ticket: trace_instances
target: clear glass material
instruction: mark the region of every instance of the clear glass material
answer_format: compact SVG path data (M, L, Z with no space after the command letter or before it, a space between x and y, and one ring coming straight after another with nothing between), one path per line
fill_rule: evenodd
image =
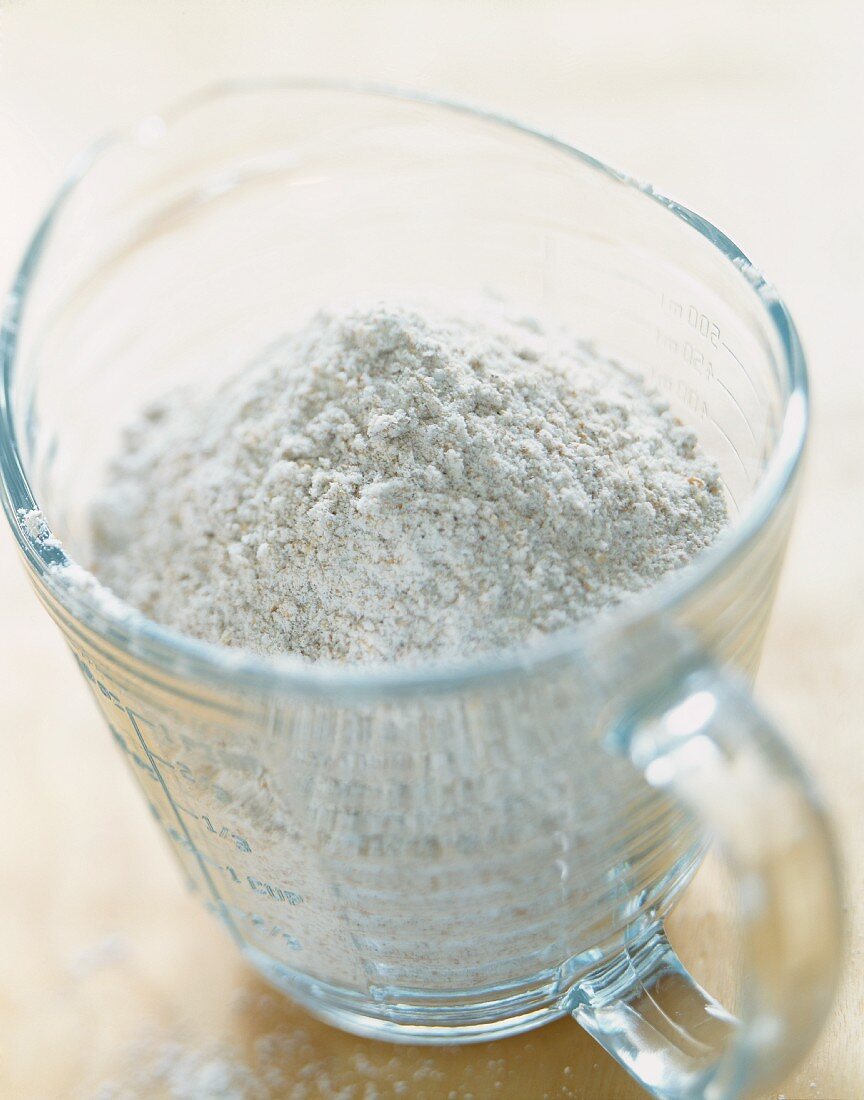
M88 153L38 231L7 306L3 335L2 466L6 509L39 597L61 628L189 883L244 953L275 983L328 1021L369 1036L442 1043L496 1037L572 1012L656 1097L738 1097L800 1057L828 1010L837 973L840 911L834 855L824 817L807 782L743 686L754 675L787 538L807 418L803 355L783 305L730 241L702 219L578 152L499 118L414 95L302 81L226 87L200 95ZM210 389L322 303L359 296L468 297L493 293L569 326L647 374L720 465L733 527L701 560L607 618L481 662L369 670L234 654L125 617L71 578L70 561L87 553L86 506L125 425L145 401L181 383ZM739 1018L724 1011L686 975L665 938L662 922L714 837L739 884L742 960ZM63 549L23 515L38 505Z

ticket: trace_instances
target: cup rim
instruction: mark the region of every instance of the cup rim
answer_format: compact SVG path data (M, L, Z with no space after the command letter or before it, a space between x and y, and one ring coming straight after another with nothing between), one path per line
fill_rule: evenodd
M451 690L475 681L508 676L576 658L603 643L677 607L746 552L793 482L803 455L809 415L808 377L804 352L790 313L777 292L735 243L711 222L674 200L557 137L492 110L426 92L378 83L311 77L287 77L214 82L126 128L105 135L76 158L31 239L7 297L0 326L0 364L4 381L0 393L0 476L4 508L28 568L64 612L129 657L169 674L216 686L229 680L235 688L272 694L305 693L353 696L437 688ZM202 641L154 622L116 598L106 599L99 584L70 584L69 567L80 577L83 571L50 535L50 516L38 532L25 522L25 514L39 508L21 459L13 417L12 392L18 332L30 284L54 222L66 201L101 157L114 147L152 141L154 119L167 129L198 108L234 96L272 91L323 92L413 102L488 122L554 148L627 189L641 193L700 234L738 270L759 300L778 336L788 392L778 439L753 498L738 520L692 562L614 608L538 640L466 658L373 664L315 661L292 654L265 656Z

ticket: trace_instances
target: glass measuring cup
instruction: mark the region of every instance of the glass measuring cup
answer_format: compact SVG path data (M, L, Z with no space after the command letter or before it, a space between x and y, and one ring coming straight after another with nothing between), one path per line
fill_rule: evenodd
M273 981L322 1017L366 1036L451 1043L505 1035L571 1012L656 1097L733 1097L764 1084L801 1054L826 1016L839 966L839 905L834 855L823 814L803 774L749 695L789 528L806 425L806 383L802 353L784 306L732 243L708 223L573 149L489 115L407 94L298 81L237 85L202 94L104 144L81 163L39 228L8 302L1 339L5 375L0 442L4 504L38 595L61 629L188 880L243 952ZM369 670L260 659L198 643L135 617L84 581L73 562L87 554L87 506L122 427L142 404L179 384L210 388L316 306L342 296L466 296L492 292L567 325L649 374L720 465L734 526L699 562L610 616L527 649L455 665ZM688 977L663 934L664 921L712 837L717 840L739 889L742 950L738 1017L731 1017Z

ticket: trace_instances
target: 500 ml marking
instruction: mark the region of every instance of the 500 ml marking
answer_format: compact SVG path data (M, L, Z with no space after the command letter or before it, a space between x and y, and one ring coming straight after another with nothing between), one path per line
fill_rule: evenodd
M704 339L713 347L719 349L722 344L720 326L706 314L699 310L697 306L670 298L665 292L661 291L661 311L668 315L684 322Z

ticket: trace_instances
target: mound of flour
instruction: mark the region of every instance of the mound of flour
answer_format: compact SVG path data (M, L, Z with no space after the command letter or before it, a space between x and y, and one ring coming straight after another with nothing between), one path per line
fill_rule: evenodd
M695 438L640 379L571 337L544 332L535 321L515 321L493 310L449 316L384 304L340 312L325 311L209 397L178 391L150 408L130 430L93 511L94 573L112 590L153 619L202 639L264 653L365 662L463 655L536 638L615 603L683 564L713 540L727 519L716 467L697 449Z

